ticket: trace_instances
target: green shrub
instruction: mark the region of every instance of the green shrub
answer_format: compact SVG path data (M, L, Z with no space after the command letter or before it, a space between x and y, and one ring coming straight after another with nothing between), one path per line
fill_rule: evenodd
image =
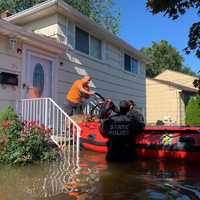
M191 98L186 108L186 124L189 125L200 126L200 96L195 97Z
M17 119L17 115L13 108L10 106L6 107L3 111L0 112L0 122L4 121L5 120L16 120Z
M0 136L0 163L3 164L12 164L10 165L20 164L33 163L34 161L49 160L53 160L59 157L59 151L57 147L50 144L50 130L46 131L44 128L39 126L35 123L29 123L29 126L20 122L16 120L11 120L4 129Z

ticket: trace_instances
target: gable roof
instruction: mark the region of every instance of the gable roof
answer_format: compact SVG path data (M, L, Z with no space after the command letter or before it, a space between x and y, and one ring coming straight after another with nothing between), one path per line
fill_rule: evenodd
M154 79L148 78L146 79L148 79L159 83L173 87L180 90L188 92L197 93L197 89L196 88L192 88L178 84L175 83L170 81L163 80L152 78Z
M63 1L61 0L49 0L42 3L35 5L35 6L13 15L4 19L10 22L14 23L19 24L19 25L35 19L38 19L51 14L56 13L56 12L69 17L71 19L82 26L87 30L96 35L101 39L105 40L105 39L109 42L129 52L126 52L132 54L137 58L146 64L147 64L151 62L151 60L145 56L138 50L126 42L115 35L108 31L86 16L82 14L78 11Z
M182 72L177 71L169 69L167 69L163 71L154 78L158 77L163 74L167 72L170 72L176 74L187 76L195 79L196 77L197 79L197 76L193 76L193 75L186 74Z

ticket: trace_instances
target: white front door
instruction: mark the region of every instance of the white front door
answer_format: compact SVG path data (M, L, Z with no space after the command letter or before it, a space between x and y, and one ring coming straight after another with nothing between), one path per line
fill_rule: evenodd
M48 60L48 59L33 55L29 55L28 60L27 72L26 85L30 87L31 86L35 87L39 89L41 93L41 97L52 97L52 61ZM27 93L26 96L27 98Z

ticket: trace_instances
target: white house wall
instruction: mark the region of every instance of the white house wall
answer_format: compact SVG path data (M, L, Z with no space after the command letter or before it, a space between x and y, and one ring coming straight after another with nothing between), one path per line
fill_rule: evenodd
M111 97L117 104L120 100L127 99L133 99L136 103L139 108L145 110L145 83L141 80L145 77L140 76L136 77L129 73L125 72L121 69L109 65L92 59L86 56L80 55L77 53L73 53L71 50L70 52L64 61L64 64L59 67L58 76L58 88L59 104L64 105L65 101L66 92L70 89L72 82L78 78L82 77L82 75L87 74L91 75L93 79L94 88L93 89L101 94L106 97Z
M75 28L75 24L70 20L65 17L58 15L58 33L60 40L60 42L65 41L69 48L65 57L63 61L63 65L59 66L58 75L58 88L59 104L64 106L65 102L66 92L70 89L72 82L78 78L82 77L84 74L88 74L92 76L93 80L94 87L93 89L101 94L106 97L110 97L117 103L123 99L133 99L141 110L145 111L146 104L145 101L145 73L144 66L140 64L141 69L139 70L139 74L136 76L128 72L124 71L124 51L118 47L111 44L106 41L102 41L102 47L103 51L102 60L98 60L92 57L79 52L74 49Z
M55 38L57 38L58 28L57 21L58 21L57 17L58 18L57 14L53 14L55 15L48 16L44 18L27 23L29 24L24 24L23 27L31 31L35 31L33 32L44 35Z
M120 69L122 67L123 63L123 54L119 48L113 46L113 45L106 43L106 47L105 52L106 50L105 54L107 55L105 57L107 62L112 66L114 66Z
M111 44L105 37L102 41L102 60L95 59L92 57L79 52L74 50L75 42L75 25L73 21L59 14L55 14L29 23L24 25L24 27L37 33L53 37L57 39L61 42L66 44L68 48L66 51L66 55L60 55L60 59L64 62L58 66L58 76L57 74L58 84L56 85L57 91L57 100L60 105L64 105L66 103L65 99L66 93L69 89L72 83L75 79L79 78L85 74L89 74L93 77L94 89L106 97L111 97L116 103L123 99L133 99L141 110L145 111L146 104L145 101L145 89L146 91L145 82L145 70L143 65L139 60L140 64L139 74L137 75L124 71L124 53L128 53L125 49L123 49L118 46ZM94 35L96 37L101 39L98 35ZM130 53L129 51L130 56L135 57ZM90 32L89 33L93 35L94 33ZM85 28L80 26L80 28ZM92 26L91 29L92 32Z
M17 50L13 51L9 49L9 42L8 38L0 35L0 72L6 72L13 73L18 75L19 82L19 86L12 86L4 85L0 84L0 112L5 106L10 105L14 106L15 104L16 99L19 98L20 94L19 88L20 88L21 73L22 59L21 55L17 54L16 51Z

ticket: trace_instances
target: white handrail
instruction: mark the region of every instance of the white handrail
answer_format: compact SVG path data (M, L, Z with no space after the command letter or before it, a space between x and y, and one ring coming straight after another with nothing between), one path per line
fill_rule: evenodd
M26 122L27 127L29 122L33 122L37 125L41 126L50 131L51 138L54 143L60 148L62 149L66 149L69 151L73 150L72 151L75 156L76 153L76 158L79 159L79 155L80 139L81 128L76 124L74 120L72 120L56 102L52 99L48 97L49 98L44 98L22 99L18 101L17 100L16 109L17 112L20 116L22 121Z
M91 102L87 102L89 103L85 104L84 111L83 109L84 114L89 115L91 114L91 110L96 106L95 103ZM99 115L99 112L100 110L97 106L93 112L94 115Z

